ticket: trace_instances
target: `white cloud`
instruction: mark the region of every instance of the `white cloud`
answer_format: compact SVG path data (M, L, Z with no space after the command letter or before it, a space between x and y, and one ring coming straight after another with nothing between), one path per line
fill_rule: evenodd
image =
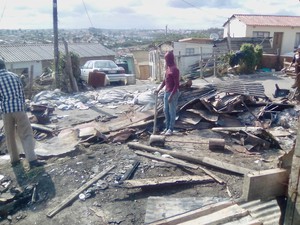
M167 24L170 29L206 29L212 27L222 27L223 23L233 14L238 13L274 14L297 15L300 4L299 0L230 0L226 1L222 0L211 0L207 1L191 0L98 0L58 0L58 12L59 28L87 28L92 26L100 28L159 28L163 29ZM53 24L52 19L52 0L0 0L0 29L37 28L52 28Z

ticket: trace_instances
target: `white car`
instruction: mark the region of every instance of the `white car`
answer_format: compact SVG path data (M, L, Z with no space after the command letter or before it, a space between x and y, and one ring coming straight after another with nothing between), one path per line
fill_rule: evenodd
M113 82L117 82L120 81L125 83L126 85L126 76L125 71L123 67L119 67L114 61L110 60L89 60L82 66L81 70L81 74L80 78L88 83L89 83L89 79L91 71L92 72L98 72L105 73L107 77L109 83Z

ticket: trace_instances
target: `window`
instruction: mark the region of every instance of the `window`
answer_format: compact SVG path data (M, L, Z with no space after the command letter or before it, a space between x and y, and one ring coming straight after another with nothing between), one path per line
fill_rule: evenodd
M258 31L253 31L253 37L260 37L265 38L266 37L270 37L270 32Z
M193 48L186 48L186 53L185 51L186 55L191 55L195 54L195 49Z
M295 43L294 46L295 48L299 46L300 44L300 33L296 33Z
M92 69L93 67L93 62L89 62L86 67L86 69Z

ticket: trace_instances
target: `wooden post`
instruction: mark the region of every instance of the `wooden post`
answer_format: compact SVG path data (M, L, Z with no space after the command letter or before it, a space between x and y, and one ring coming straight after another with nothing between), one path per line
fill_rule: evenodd
M294 154L292 161L291 171L289 181L289 183L287 201L286 211L284 220L284 224L287 225L296 225L300 224L300 198L298 198L298 197L300 190L300 184L299 186L300 180L300 133L298 132L297 135ZM300 124L298 121L298 129L299 131L300 125Z
M30 100L32 96L33 79L33 73L34 67L32 64L30 68L29 79L29 93L28 96Z
M295 148L295 150L292 162L291 172L290 174L288 191L287 202L286 211L284 220L284 224L287 225L296 225L300 224L300 200L298 197L300 190L300 184L299 186L300 178L300 155L299 157L300 149L300 135L298 131ZM299 128L299 123L298 125L298 130Z
M213 46L213 63L214 61L213 75L216 76L216 71L217 67L216 69L217 65L216 60L217 60L215 48L216 48L215 43Z
M57 6L57 0L53 0L53 23L54 41L54 58L55 76L55 87L58 88L59 86L59 82L58 78L59 72L59 56L58 39L58 29Z
M200 72L200 77L202 80L203 76L203 68L202 68L203 54L202 47L200 47L200 58L199 62Z
M229 53L232 49L231 45L231 41L230 26L230 19L229 17L228 22L227 37L228 47Z
M63 42L65 47L66 61L66 67L67 73L69 77L71 88L72 91L78 92L78 88L77 83L73 75L72 64L70 55L68 49L68 45L67 41L63 38Z

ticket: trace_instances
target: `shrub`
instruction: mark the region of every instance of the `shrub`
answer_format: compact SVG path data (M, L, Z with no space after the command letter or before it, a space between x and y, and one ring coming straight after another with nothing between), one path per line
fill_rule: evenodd
M263 55L263 49L261 45L256 45L254 49L255 53L256 61L256 69L257 69L261 68Z
M246 43L241 46L240 51L243 52L243 57L241 58L239 63L240 67L240 72L243 73L250 74L254 72L255 70L256 62L256 58L253 44Z

